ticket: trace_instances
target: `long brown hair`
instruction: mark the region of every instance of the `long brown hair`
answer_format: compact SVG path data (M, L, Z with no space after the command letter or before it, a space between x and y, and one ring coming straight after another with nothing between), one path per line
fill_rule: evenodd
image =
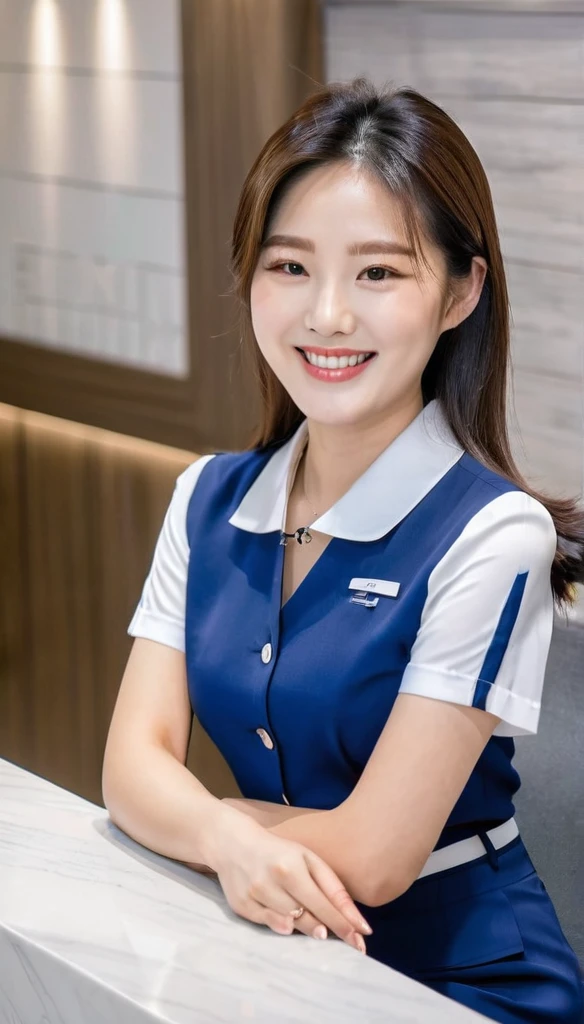
M465 135L445 111L413 89L388 87L381 91L363 76L348 83L333 83L319 88L266 142L244 181L233 229L231 266L235 293L240 301L242 338L250 351L262 399L262 418L248 449L277 443L289 437L304 417L265 360L254 338L250 308L250 288L263 243L284 194L298 178L317 166L343 161L375 173L400 201L406 235L416 255L416 267L424 260L419 227L444 254L450 281L468 275L474 255L484 257L488 268L478 305L460 325L442 333L421 377L423 405L438 397L455 437L467 452L541 502L551 513L559 539L550 580L558 607L571 605L577 596L573 582L584 578L584 512L575 499L550 497L532 489L522 477L511 455L506 416L506 399L510 349L509 298L490 188L482 164Z

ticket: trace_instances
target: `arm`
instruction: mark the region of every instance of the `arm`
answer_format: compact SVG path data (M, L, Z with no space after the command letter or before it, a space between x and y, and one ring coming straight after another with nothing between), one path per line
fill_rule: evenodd
M227 806L210 794L185 766L192 716L188 696L184 650L185 595L189 553L186 525L188 503L204 466L214 456L206 456L196 460L179 476L157 541L150 569L128 631L135 639L121 685L108 736L103 765L102 786L104 802L114 822L137 841L162 854L187 863L198 870L210 871L214 855L216 825L245 819L241 812Z
M398 897L414 882L432 850L482 751L500 719L481 710L402 693L397 699L391 714L360 779L353 792L339 808L315 815L290 819L271 827L270 831L308 846L328 863L343 881L353 898L368 906L380 905Z
M239 811L223 803L206 789L185 766L191 719L185 675L184 653L148 639L135 639L122 681L108 735L103 765L102 786L104 803L114 823L138 842L160 854L206 870L213 866L217 850L227 842L229 831L246 824L251 828L257 827Z
M257 801L235 800L216 801L184 766L191 720L184 663L184 617L189 548L185 527L188 504L202 470L213 455L196 459L178 478L157 542L150 569L128 632L136 639L116 707L105 756L103 779L104 799L113 818L126 821L124 830L138 838L137 821L129 822L116 797L116 790L130 782L124 759L136 759L136 747L142 755L144 742L154 749L145 769L133 773L137 784L144 780L143 793L133 789L125 795L138 819L143 821L142 812L150 814L150 793L160 791L164 798L160 805L167 803L166 794L170 791L180 796L181 790L190 803L194 794L203 795L212 815L221 814L230 806L233 812L262 825L273 824L301 810ZM189 865L199 871L212 872L211 868L198 859L189 842ZM149 709L143 702L149 687L152 691L152 705ZM164 697L157 692L158 680L164 680ZM168 790L163 778L168 777L173 789ZM128 736L133 728L138 733L132 741ZM192 821L190 814L184 820Z
M179 476L156 546L153 560L138 606L128 630L136 639L125 671L109 731L103 767L103 797L112 819L133 838L159 853L180 860L201 871L215 873L231 907L239 915L288 934L290 930L289 901L300 901L308 910L294 926L307 934L321 924L364 952L362 933L370 931L339 879L326 863L306 848L271 835L247 814L212 796L184 766L192 720L185 665L185 605L189 555L186 516L189 501L203 466L214 455L200 459Z
M294 926L289 911L300 900L307 910L295 927L308 934L321 924L364 952L362 933L371 933L338 877L308 849L275 837L243 813L211 795L184 765L191 723L183 653L170 647L142 638L135 641L121 685L108 736L103 769L103 799L113 821L138 842L162 855L181 861L205 873L216 873L230 907L241 916L289 935Z
M319 813L317 809L297 807L253 799L224 797L223 802L237 809L250 817L265 828L269 828L292 818L309 814Z
M321 814L296 818L272 826L272 831L305 844L327 861L356 900L374 906L395 899L414 882L432 850L479 757L493 733L504 737L536 732L542 686L553 624L553 597L549 576L557 542L553 521L543 506L521 491L499 496L475 516L432 573L420 625L393 709L355 789L338 808Z

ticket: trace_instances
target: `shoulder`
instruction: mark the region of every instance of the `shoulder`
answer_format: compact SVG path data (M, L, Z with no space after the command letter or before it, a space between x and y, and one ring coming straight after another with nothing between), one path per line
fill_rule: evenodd
M241 452L219 452L201 457L184 471L178 479L173 500L173 514L177 523L181 523L181 529L186 531L189 547L201 532L208 537L210 528L221 528L221 524L227 524L274 453L274 447L264 449L254 449Z
M177 478L175 486L176 490L183 493L190 492L194 489L203 470L216 456L215 453L198 457L195 461L186 467Z
M183 470L177 478L175 482L174 490L168 511L168 515L172 518L182 517L184 519L190 500L205 467L209 465L216 456L213 454L201 456Z
M485 556L493 556L499 564L513 566L518 573L528 571L538 564L551 566L557 547L557 533L553 519L547 508L533 496L495 474L491 474L495 480L485 479L488 487L484 495L484 501L468 521L450 550L449 555L481 558Z
M527 545L534 544L547 540L548 544L557 544L557 534L552 516L543 503L498 472L485 466L466 452L458 464L460 471L472 477L471 491L476 492L472 503L473 513L468 522L466 532L471 536L490 531L498 534L503 544L519 538Z
M266 453L257 449L240 452L220 451L201 456L188 466L177 478L175 488L175 496L187 506L195 489L204 478L211 486L224 485L230 488L236 481L245 479L249 474L259 470L272 453Z

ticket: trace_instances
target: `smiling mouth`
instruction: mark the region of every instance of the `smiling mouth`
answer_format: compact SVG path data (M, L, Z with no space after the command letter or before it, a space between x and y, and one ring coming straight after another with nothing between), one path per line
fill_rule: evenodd
M339 355L335 355L327 356L299 348L295 349L302 354L306 362L318 368L334 370L341 369L358 365L369 360L375 356L376 352L363 352Z

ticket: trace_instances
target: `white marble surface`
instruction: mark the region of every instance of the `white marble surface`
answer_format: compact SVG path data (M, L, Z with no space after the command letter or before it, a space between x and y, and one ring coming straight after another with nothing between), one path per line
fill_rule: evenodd
M140 847L113 826L104 810L0 759L0 1024L146 1024L150 1021L183 1022L315 1022L319 1024L403 1023L470 1024L486 1019L440 996L332 938L324 942L299 935L281 936L233 915L217 882Z

